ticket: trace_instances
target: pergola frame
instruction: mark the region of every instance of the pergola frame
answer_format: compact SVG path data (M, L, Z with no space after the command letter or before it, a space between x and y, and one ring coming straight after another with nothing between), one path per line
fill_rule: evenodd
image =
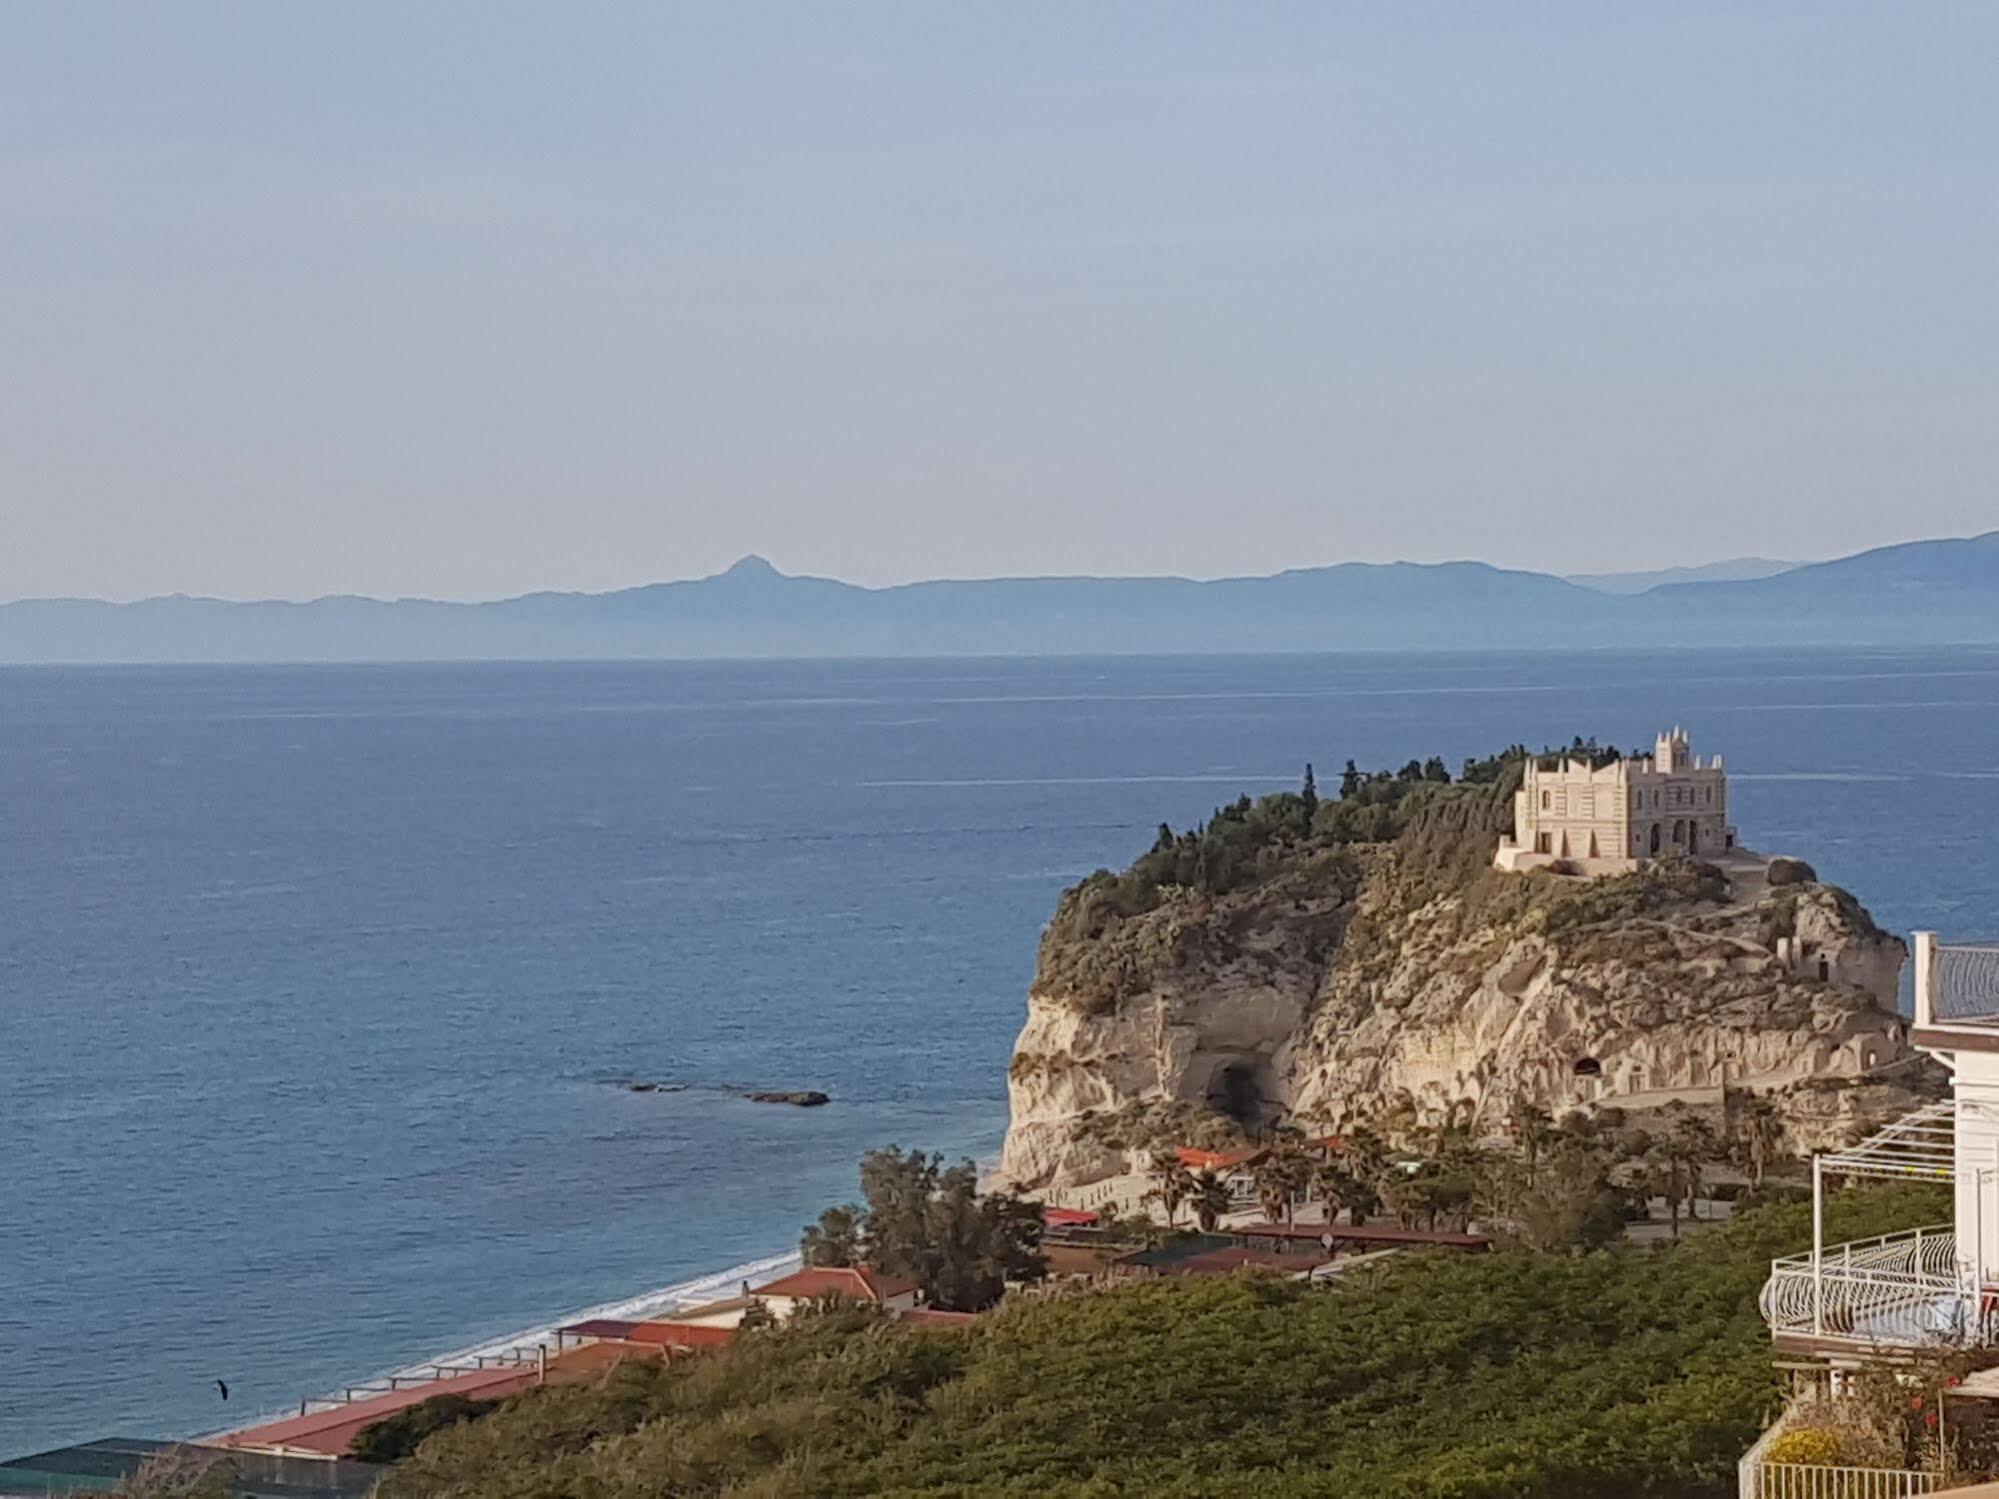
M1827 1173L1859 1177L1954 1182L1956 1164L1956 1103L1954 1098L1935 1102L1899 1119L1855 1145L1839 1151L1814 1156L1812 1175L1812 1278L1815 1333L1823 1333L1824 1184Z

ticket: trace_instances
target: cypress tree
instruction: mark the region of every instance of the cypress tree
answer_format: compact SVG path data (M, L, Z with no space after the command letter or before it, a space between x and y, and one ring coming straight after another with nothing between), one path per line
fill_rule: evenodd
M1358 792L1362 783L1362 777L1354 760L1350 758L1346 761L1340 784L1340 794L1342 799L1352 799Z

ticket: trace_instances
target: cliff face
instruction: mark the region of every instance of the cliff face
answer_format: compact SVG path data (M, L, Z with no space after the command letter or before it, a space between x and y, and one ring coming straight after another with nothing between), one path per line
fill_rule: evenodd
M1907 1108L1926 1081L1894 1006L1904 944L1879 930L1848 894L1808 878L1773 886L1764 860L1744 853L1721 865L1661 865L1615 880L1503 874L1487 868L1510 787L1438 789L1390 841L1351 845L1308 832L1259 849L1253 874L1220 891L1170 884L1132 892L1132 877L1099 876L1067 894L1047 932L1010 1072L1011 1119L1000 1175L1020 1187L1088 1181L1141 1165L1151 1144L1280 1120L1333 1130L1362 1119L1396 1128L1461 1118L1497 1126L1518 1100L1549 1108L1718 1103L1722 1086L1771 1096L1797 1148L1842 1136Z

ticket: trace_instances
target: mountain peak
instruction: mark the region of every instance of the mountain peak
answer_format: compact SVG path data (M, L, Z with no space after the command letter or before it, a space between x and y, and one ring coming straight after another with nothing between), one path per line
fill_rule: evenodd
M740 580L776 579L784 577L765 557L751 552L740 558L719 576Z

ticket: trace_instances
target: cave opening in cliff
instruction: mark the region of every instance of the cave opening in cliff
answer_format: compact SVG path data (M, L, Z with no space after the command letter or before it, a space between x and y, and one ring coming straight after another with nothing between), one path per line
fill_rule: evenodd
M1266 1121L1268 1105L1259 1067L1249 1062L1231 1062L1220 1067L1213 1076L1207 1091L1207 1102L1215 1109L1251 1131L1261 1128Z
M1593 1057L1585 1056L1577 1060L1573 1065L1573 1076L1597 1078L1604 1074L1600 1061Z

